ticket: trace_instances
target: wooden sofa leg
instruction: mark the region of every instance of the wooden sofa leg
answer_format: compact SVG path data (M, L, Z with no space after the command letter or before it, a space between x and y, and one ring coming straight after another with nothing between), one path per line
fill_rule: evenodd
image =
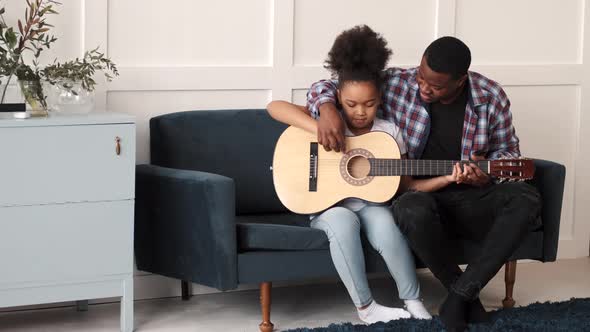
M182 280L181 283L181 290L182 300L185 301L189 301L192 296L192 283Z
M274 326L270 320L271 295L271 291L272 283L270 282L264 282L260 284L260 299L262 314L262 321L259 326L260 332L272 332Z
M510 261L505 264L505 273L506 295L505 299L502 302L504 308L510 308L514 307L515 302L513 298L513 292L515 281L517 261L515 259L514 261Z

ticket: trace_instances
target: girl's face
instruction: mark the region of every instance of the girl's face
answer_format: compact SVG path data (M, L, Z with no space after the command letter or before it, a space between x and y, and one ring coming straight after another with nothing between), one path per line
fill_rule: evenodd
M350 130L356 135L367 133L371 130L381 100L379 91L372 81L346 81L338 91L338 95L339 101L343 108L346 122Z

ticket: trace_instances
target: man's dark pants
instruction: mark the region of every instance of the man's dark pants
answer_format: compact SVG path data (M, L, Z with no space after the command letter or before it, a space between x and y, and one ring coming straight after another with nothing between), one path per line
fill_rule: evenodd
M446 288L469 300L479 296L479 291L489 282L517 248L526 234L533 228L538 227L540 220L541 197L537 190L532 186L523 182L509 182L511 183L492 184L482 188L471 187L461 190L430 193L418 192L407 192L394 201L393 209L396 221L402 231L406 236L411 247L417 255ZM459 239L467 239L481 244L479 253L469 263L464 273L457 265L458 252L460 243Z

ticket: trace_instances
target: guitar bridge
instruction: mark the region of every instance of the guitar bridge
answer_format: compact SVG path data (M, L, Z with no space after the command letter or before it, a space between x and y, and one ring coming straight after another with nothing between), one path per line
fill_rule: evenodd
M311 143L310 144L310 163L309 186L309 191L312 192L316 192L317 190L318 165L318 144L317 142L313 142Z

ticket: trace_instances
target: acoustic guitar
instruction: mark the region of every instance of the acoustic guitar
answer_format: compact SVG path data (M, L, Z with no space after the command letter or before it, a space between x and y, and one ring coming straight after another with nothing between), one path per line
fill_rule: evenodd
M482 171L495 177L512 180L520 180L531 179L534 174L534 165L531 159L508 159L477 161L423 160L400 159L400 151L396 142L388 133L376 131L353 137L345 137L347 152L325 151L318 143L315 135L298 128L291 126L284 131L278 140L275 148L272 167L274 186L280 201L290 210L296 213L309 214L324 210L346 198L356 197L370 202L381 203L390 200L398 189L401 175L451 175L454 163L467 164L476 164Z

